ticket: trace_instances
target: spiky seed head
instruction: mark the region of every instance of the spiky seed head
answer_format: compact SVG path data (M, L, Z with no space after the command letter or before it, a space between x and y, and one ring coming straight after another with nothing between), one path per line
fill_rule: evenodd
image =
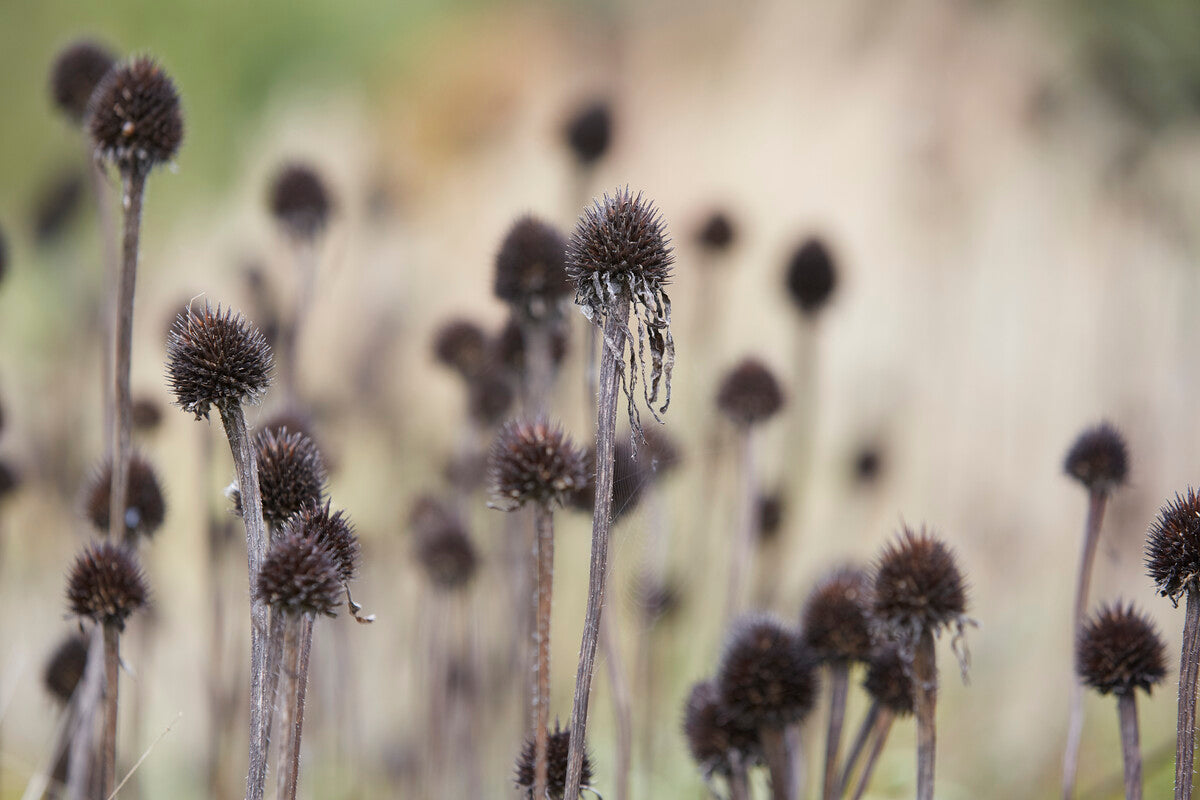
M123 174L146 173L153 167L171 161L176 154L183 139L183 121L179 96L172 80L154 59L139 57L125 64L115 66L103 77L90 98L88 109L88 128L98 153L115 164Z
M306 506L319 504L323 498L327 475L322 457L314 442L304 433L291 433L285 425L281 428L265 428L256 435L254 441L264 521L273 527L278 527ZM235 509L239 516L242 512L240 492L234 491Z
M602 158L609 148L612 135L612 112L609 104L605 101L594 101L580 108L567 122L564 128L564 136L568 145L578 162L584 166L590 166Z
M433 353L437 362L457 372L465 378L473 376L481 370L486 362L488 351L487 337L483 329L473 322L463 319L453 319L443 324L435 333L433 344Z
M718 408L734 424L743 427L752 427L768 420L780 411L784 401L783 390L770 368L757 358L745 358L726 373L719 387L716 399Z
M761 494L757 499L757 531L760 542L771 542L777 539L781 530L785 511L785 502L783 493L777 489Z
M731 248L736 239L736 229L730 217L723 211L718 210L711 213L703 222L697 231L697 242L705 250L715 253L723 252Z
M297 162L284 165L275 175L270 186L268 202L271 213L282 228L290 235L302 240L311 240L320 235L326 227L332 207L332 201L324 182L316 170L309 165Z
M1083 683L1102 694L1128 694L1139 688L1149 693L1153 687L1164 679L1166 672L1166 652L1165 645L1153 622L1130 603L1123 605L1119 603L1102 606L1096 614L1085 621L1076 641L1076 670Z
M799 634L770 615L752 614L737 620L727 635L717 677L720 700L738 724L755 728L780 728L800 720L812 709L817 693L816 657L804 643Z
M872 647L870 619L870 577L864 570L854 567L842 567L827 575L811 593L804 607L801 626L806 644L811 648L820 660L826 663L844 663L868 660Z
M91 40L81 39L71 43L59 52L51 69L50 86L52 98L57 107L76 123L81 123L87 113L89 100L96 88L115 63L115 58L107 48Z
M222 411L244 403L256 403L263 397L270 383L273 364L272 354L263 335L241 315L219 306L214 310L206 301L203 309L189 308L177 316L168 338L167 378L178 405L200 418L207 418L213 405Z
M341 583L348 583L356 577L361 558L361 546L353 525L343 510L332 511L330 500L323 503L316 501L306 503L285 522L280 533L282 537L295 536L311 540L330 557L335 567L338 579Z
M1169 501L1160 509L1159 514L1148 530L1144 556L1148 574L1154 582L1160 595L1168 597L1175 603L1189 591L1200 591L1200 498L1192 487L1188 487L1183 497L1176 493L1174 501Z
M508 231L495 258L494 290L497 297L508 303L518 312L532 319L541 319L553 313L573 288L566 274L566 240L555 227L532 216L524 216L516 221Z
M492 446L489 458L489 485L493 505L503 510L514 510L528 503L538 504L548 508L561 507L570 494L586 484L587 476L585 454L559 426L549 423L544 417L531 420L511 420L503 426Z
M134 453L130 459L124 516L126 538L132 541L138 537L152 537L157 531L165 519L165 500L156 473L151 463L142 455ZM99 468L87 486L84 503L86 515L98 532L107 534L110 523L110 507L113 464L110 457Z
M418 496L414 501L409 511L408 518L408 523L412 531L419 536L422 531L432 527L444 524L456 517L452 508L440 498L430 493L426 493Z
M740 723L722 704L716 681L709 679L694 684L686 701L684 712L683 731L690 753L706 778L714 774L731 775L735 758L745 768L761 758L761 747L757 730Z
M305 614L335 616L342 599L343 589L337 566L328 551L313 538L289 531L273 540L256 579L257 598L279 613L297 615Z
M416 530L415 546L417 560L434 586L445 591L459 590L467 586L476 573L479 559L474 545L462 522L455 516L451 515L438 522L433 522Z
M88 641L77 633L71 633L64 638L51 654L43 669L43 684L52 698L62 705L66 705L70 700L85 670L88 656Z
M150 434L157 430L162 420L162 413L159 403L150 397L143 397L134 398L131 409L132 422L135 430L143 434Z
M1103 421L1097 425L1085 430L1076 438L1064 460L1064 472L1077 480L1090 491L1108 492L1124 483L1127 477L1128 463L1127 446L1121 433L1110 423Z
M126 619L133 613L146 605L148 593L146 582L133 550L128 546L100 540L88 545L76 559L68 574L67 587L68 606L75 615L88 618L99 624L110 625L123 630Z
M825 306L836 288L837 276L832 254L824 242L816 238L810 238L801 244L789 259L786 276L786 285L794 303L805 316L812 317Z
M40 190L35 200L32 215L32 226L35 240L40 245L46 245L58 237L78 215L82 202L84 190L84 180L78 168L70 168L53 176Z
M594 283L623 285L627 292L632 284L642 282L656 288L669 283L674 256L661 214L652 202L640 193L634 195L625 187L605 196L585 209L570 240L567 255L567 273L575 285L578 294L594 293Z
M484 428L490 428L500 423L508 414L515 399L515 393L509 380L499 369L487 368L474 375L468 380L467 393L468 414L475 423Z
M864 689L873 699L896 714L903 716L912 714L914 709L914 692L910 665L903 657L899 648L893 644L885 644L873 652L867 666L867 670L863 683Z
M510 317L491 343L493 360L503 365L507 371L518 377L523 376L526 370L525 355L526 345L521 323L514 317ZM569 328L564 325L551 323L549 327L551 364L557 369L565 358L568 348Z
M563 800L566 789L566 777L569 751L570 729L560 727L556 720L554 730L547 732L547 797L551 800ZM522 790L522 796L528 800L533 800L533 789L535 773L535 743L531 737L525 741L520 755L516 763L515 778L517 786ZM590 787L593 776L593 769L589 752L583 752L580 787ZM583 796L582 790L579 796Z
M914 531L906 526L883 550L877 562L873 579L873 616L891 638L917 637L924 629L934 632L961 619L966 609L966 591L964 579L952 550L937 537L924 529Z

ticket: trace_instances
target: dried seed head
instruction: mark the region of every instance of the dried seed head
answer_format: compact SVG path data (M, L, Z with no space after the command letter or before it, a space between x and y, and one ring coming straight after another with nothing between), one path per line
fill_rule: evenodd
M482 328L470 321L462 319L454 319L442 325L434 335L433 352L437 362L454 370L467 379L478 373L486 362L488 351L487 337Z
M146 605L148 592L143 574L132 549L127 546L106 541L89 544L77 558L68 574L67 599L71 612L81 617L87 617L99 624L110 625L123 630L126 619L135 611Z
M566 789L566 778L569 750L570 728L560 728L557 720L553 731L547 731L547 797L551 800L563 800ZM528 800L533 800L533 788L535 772L535 748L533 738L528 738L516 763L516 785L524 791L522 796ZM593 769L590 756L585 750L583 754L580 785L581 789L590 787L593 776Z
M533 319L541 319L555 312L573 288L566 274L566 241L556 228L530 215L517 220L509 230L496 256L494 290L497 297L508 303L517 311Z
M285 522L279 534L283 537L294 536L311 540L330 557L335 568L338 580L343 584L352 581L356 576L361 557L361 546L352 524L343 510L332 511L330 501L323 503L311 502L304 505Z
M304 433L291 433L286 426L281 428L263 428L254 439L264 521L273 527L278 527L306 506L319 504L324 496L326 473L323 460L314 442ZM238 516L242 513L240 492L234 491L233 499Z
M512 385L500 370L493 368L486 368L472 376L468 382L468 415L478 425L485 428L490 428L500 423L508 414L515 399L515 395Z
M525 335L520 322L511 316L492 342L493 358L515 376L522 376L525 372ZM557 369L565 358L568 347L568 328L561 324L550 324L549 329L552 365Z
M720 385L716 399L717 404L722 413L735 424L744 427L754 426L770 419L782 408L784 400L783 390L772 372L764 363L754 358L745 358L726 374Z
M115 63L115 58L104 46L92 41L84 39L70 43L57 55L51 71L50 88L54 103L76 123L81 123L87 112L89 100L96 88Z
M269 386L273 364L272 354L262 334L242 316L229 309L213 308L206 303L202 309L189 308L177 316L168 339L167 377L177 402L184 410L194 413L197 419L208 417L211 405L222 411L244 403L254 403L260 400Z
M745 768L762 757L757 729L739 723L721 703L719 690L715 681L706 680L694 684L685 705L683 731L691 754L706 778L716 774L728 776L732 772L735 761Z
M483 487L487 478L487 453L459 451L449 455L443 467L442 472L443 477L447 483L464 494L469 494Z
M464 526L456 516L449 515L440 520L432 520L415 531L416 558L435 587L448 591L465 588L474 576L478 566L478 554Z
M727 637L718 671L717 682L721 702L729 711L731 719L744 726L756 728L781 728L803 718L813 706L817 692L816 659L798 634L769 615L750 615L735 622Z
M36 242L40 245L45 245L58 238L78 215L84 191L84 179L78 169L71 168L54 176L40 191L35 201L32 216L32 226Z
M445 524L455 519L455 513L448 504L432 494L422 494L417 497L409 511L408 522L411 529L418 535L423 531L433 527Z
M855 482L861 486L865 486L873 483L878 479L883 468L883 456L879 446L867 444L861 447L854 456L853 469L853 475Z
M1191 486L1184 496L1176 495L1173 502L1169 502L1161 508L1158 516L1148 530L1145 548L1145 562L1148 572L1160 594L1176 602L1189 591L1200 591L1200 498Z
M605 155L609 147L612 133L612 114L609 104L603 101L595 101L581 108L569 119L564 128L564 135L567 143L579 163L584 166L591 166Z
M952 551L939 538L922 528L918 533L905 526L901 533L883 549L876 566L873 582L873 615L892 639L914 640L924 629L934 632L961 619L966 609L966 592L964 579Z
M697 231L697 242L705 250L715 253L725 252L734 244L736 237L736 230L731 219L725 212L719 210L711 213L704 221Z
M782 491L777 489L759 496L757 507L757 531L760 542L771 542L777 539L782 527L785 508L785 501Z
M147 459L136 453L131 456L126 494L126 508L124 514L126 540L132 541L139 537L149 538L155 534L165 519L165 502L155 470ZM84 504L86 515L98 532L107 533L109 529L112 474L112 458L104 462L87 485Z
M896 714L903 716L912 714L914 709L914 693L910 668L896 645L886 645L874 651L869 661L863 687L873 699Z
M43 683L50 696L64 706L69 702L85 670L88 656L88 641L78 633L71 633L54 649L46 663L43 672Z
M532 420L513 420L504 425L492 446L489 458L489 486L493 508L510 511L529 503L539 504L548 509L562 506L570 494L585 484L587 479L585 454L559 426L550 424L544 417Z
M312 538L290 530L272 542L258 574L256 583L257 597L278 613L299 615L306 614L335 616L343 594L343 583L340 579L337 566L328 551Z
M811 317L823 308L836 288L837 276L832 255L825 244L819 239L813 238L804 242L793 254L788 264L786 279L787 288L795 304L805 316Z
M90 98L88 109L88 127L98 153L115 164L122 173L144 173L155 166L173 160L183 138L183 122L179 96L173 82L156 62L142 56L123 65L114 66L99 83Z
M821 661L828 663L842 663L867 660L871 652L872 642L869 615L871 580L866 572L854 567L843 567L832 572L817 586L809 597L802 613L802 628L805 641Z
M1082 682L1102 694L1127 694L1139 688L1149 693L1152 687L1162 681L1166 673L1166 654L1165 645L1151 620L1136 610L1132 603L1124 605L1106 605L1084 623L1076 641L1076 668Z
M324 183L316 171L307 164L293 163L284 166L277 172L271 183L269 194L269 208L276 220L288 234L302 240L314 239L322 233L328 221L332 205L331 199Z
M1083 431L1077 438L1066 455L1063 468L1066 474L1076 479L1090 491L1108 492L1124 483L1127 477L1128 461L1127 448L1123 437L1117 429L1107 422L1102 422Z
M133 399L131 410L132 422L135 430L142 434L150 434L157 430L162 420L162 414L159 404L156 400L144 396Z

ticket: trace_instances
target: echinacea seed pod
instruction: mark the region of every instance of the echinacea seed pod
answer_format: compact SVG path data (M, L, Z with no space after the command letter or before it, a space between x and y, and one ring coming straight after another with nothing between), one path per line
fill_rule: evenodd
M329 219L332 203L328 190L318 173L308 165L300 163L290 163L281 168L271 182L268 202L271 213L282 228L297 239L306 240L314 239L322 233Z
M485 364L488 352L487 336L481 327L471 321L463 319L453 319L441 325L435 334L433 344L433 353L437 362L468 378L481 370Z
M727 636L717 675L717 683L721 702L738 724L755 728L782 728L803 718L812 709L817 693L816 657L805 645L799 634L771 616L756 614L744 617L735 622Z
M133 400L131 409L132 424L136 432L143 434L150 434L158 429L162 421L162 412L158 402L150 397L138 397Z
M71 633L59 643L46 662L43 672L43 683L46 690L54 700L65 706L70 700L86 668L88 653L88 641L77 633Z
M877 445L863 445L856 453L853 462L853 475L855 482L861 486L865 486L874 483L879 477L883 468L883 453Z
M343 510L333 511L330 501L323 503L311 502L302 506L296 513L289 517L280 532L281 537L296 536L311 540L331 558L339 581L344 584L354 580L361 560L361 546L352 524Z
M1148 572L1160 594L1177 603L1180 597L1191 591L1200 591L1200 498L1192 487L1188 487L1184 496L1176 495L1174 501L1169 501L1161 508L1158 516L1149 528L1145 548L1145 562Z
M155 534L165 519L165 500L155 470L146 458L136 453L130 459L124 516L126 538L131 540L137 537L150 537ZM99 533L108 533L110 523L110 502L112 475L112 461L108 458L97 471L87 486L84 503L86 516Z
M633 584L633 595L643 623L647 625L652 625L665 618L672 616L679 608L682 602L682 592L676 583L666 578L658 578L643 574Z
M57 56L51 70L50 83L51 94L54 102L68 117L77 123L82 122L87 112L89 100L96 88L115 63L115 58L108 49L91 40L81 39L66 46Z
M1124 605L1118 604L1101 606L1097 613L1086 621L1079 633L1076 644L1076 669L1082 682L1102 694L1128 694L1139 688L1147 692L1164 679L1166 672L1166 652L1165 645L1151 620L1136 610L1132 603Z
M700 226L696 235L697 242L704 250L714 253L724 252L732 246L736 239L736 230L731 219L725 212L718 210L711 213Z
M915 639L923 631L935 632L963 618L966 607L966 591L964 579L951 549L934 535L923 530L915 532L906 526L895 539L884 547L876 566L873 581L873 615L892 639Z
M114 66L99 83L88 103L88 128L98 153L114 163L123 174L145 174L153 167L173 160L183 138L183 121L179 96L172 80L153 59L140 56L123 65Z
M754 358L745 358L726 373L719 387L716 399L717 405L721 412L736 425L746 428L765 422L779 412L783 405L784 399L783 391L773 373L764 363Z
M269 428L262 430L255 436L254 443L264 519L269 526L278 527L306 506L320 503L324 496L326 473L323 460L314 442L303 433L292 433L285 427L279 429ZM234 489L235 509L239 516L242 512L240 493Z
M343 594L343 584L339 577L338 569L329 553L312 538L291 532L274 540L269 549L257 577L256 590L259 599L278 613L300 615L305 614L335 616Z
M821 581L809 596L803 609L801 626L805 642L823 663L843 663L867 660L871 652L872 642L869 614L870 596L870 579L866 571L853 567L843 567L834 571Z
M515 399L515 392L510 382L502 372L493 368L487 368L469 378L467 389L468 417L482 428L490 428L500 423L508 414Z
M416 530L415 544L417 560L434 586L442 590L451 591L466 587L474 576L478 566L478 554L465 528L457 517L451 516L438 523Z
M489 483L492 506L508 512L531 502L549 509L562 506L569 496L587 482L585 454L559 426L553 425L543 417L532 420L513 420L504 425L492 446L489 458Z
M455 513L448 504L432 494L427 493L418 496L414 501L409 511L408 522L410 529L418 535L423 531L455 519Z
M794 303L805 317L812 317L827 304L837 285L837 276L832 254L824 242L816 238L810 238L801 244L791 257L788 264L786 276L786 285Z
M862 686L872 699L895 714L903 716L913 714L915 698L910 665L903 657L898 647L894 645L885 645L873 652L869 662Z
M743 768L757 762L762 754L757 730L740 723L722 704L716 681L704 680L693 685L685 704L683 730L690 753L706 778L714 774L729 775L733 770L733 764L735 757Z
M1077 480L1092 492L1108 492L1121 485L1126 481L1128 466L1128 456L1126 444L1120 432L1108 422L1102 422L1079 434L1064 459L1064 472Z
M243 317L229 309L213 308L205 302L203 309L189 308L177 316L168 339L167 378L176 401L184 410L194 413L197 419L208 417L211 407L216 406L219 411L260 400L270 384L273 361L271 351L261 333Z
M35 240L39 245L44 245L56 239L78 215L84 191L84 180L78 169L73 168L55 175L40 191L35 201L32 216L32 227Z
M595 101L580 108L567 122L564 128L564 138L576 159L582 166L591 166L602 158L608 150L612 134L612 113L609 104L604 101Z
M564 800L570 737L570 728L560 728L556 720L554 731L547 731L547 797L553 800ZM521 753L516 763L516 785L523 790L523 796L528 800L533 800L533 790L535 771L535 750L533 738L529 738L525 742ZM593 776L593 769L590 756L585 750L583 754L580 786L590 787Z
M777 539L782 527L785 510L785 504L783 493L779 490L774 490L760 495L757 502L757 533L760 542L771 542Z
M148 592L145 580L132 549L127 546L106 541L89 544L77 558L68 574L67 587L67 600L70 611L78 616L88 618L99 624L110 625L122 630L126 620L135 611L146 605Z
M531 319L541 319L552 313L573 288L566 274L566 240L558 230L549 224L532 216L524 216L516 221L508 231L495 258L494 290L497 297Z

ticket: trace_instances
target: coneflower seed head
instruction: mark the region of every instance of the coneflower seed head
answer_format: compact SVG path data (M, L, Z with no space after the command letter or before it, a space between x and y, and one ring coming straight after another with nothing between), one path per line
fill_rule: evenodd
M842 663L867 660L871 653L872 645L870 618L870 579L866 572L854 567L843 567L831 573L810 594L803 611L801 627L805 641L821 661L828 663Z
M744 768L759 759L761 748L757 729L742 724L722 705L717 684L712 679L695 683L685 704L683 730L690 753L706 777L716 774L730 775L735 757Z
M1200 591L1200 498L1192 487L1188 487L1184 496L1176 494L1175 499L1165 504L1148 530L1145 548L1145 562L1148 572L1160 594L1176 602L1189 591Z
M892 638L916 637L924 630L935 632L959 620L966 611L966 591L964 579L952 551L937 537L923 529L917 532L905 527L899 535L885 546L877 562L873 582L873 616Z
M1102 694L1127 694L1139 688L1147 692L1164 679L1166 672L1166 652L1165 645L1151 620L1137 611L1131 603L1123 606L1119 604L1101 606L1099 611L1085 622L1078 635L1076 646L1076 669L1083 683Z
M556 721L554 731L547 731L547 796L552 800L564 800L570 737L570 728L560 728ZM525 742L516 764L516 783L523 791L523 796L528 800L533 800L533 788L535 772L535 748L533 739L529 738ZM583 755L580 784L581 788L590 786L593 776L593 770L589 754L585 751Z
M754 358L745 358L726 374L719 387L716 400L722 413L735 424L744 427L751 427L767 421L779 412L784 402L783 390L771 370L762 362Z
M542 418L532 420L513 420L504 425L493 444L489 459L489 484L493 505L504 510L513 510L528 503L534 503L549 508L560 507L570 495L587 482L586 456L562 429Z
M770 616L752 615L736 621L726 639L717 677L720 700L738 724L755 728L780 728L800 720L812 709L817 692L816 658L797 633Z
M51 71L51 94L56 105L75 122L82 122L87 112L89 100L96 88L115 63L115 58L106 48L95 42L85 39L73 42L64 48L57 56Z
M1073 443L1064 460L1064 472L1077 480L1091 491L1107 492L1125 483L1128 467L1127 448L1123 437L1117 429L1106 421L1097 425L1082 432Z
M874 652L869 660L863 686L870 697L894 713L902 716L912 714L914 709L914 690L910 665L902 656L898 647L893 644L886 644Z
M167 378L178 405L198 418L208 418L211 406L216 406L220 410L260 400L270 384L273 361L270 349L261 333L243 317L229 309L213 308L206 303L202 309L188 309L177 316L168 338Z
M173 82L154 60L142 57L112 68L98 84L89 101L88 114L88 128L98 152L125 173L144 173L155 166L173 160L183 138L183 122L179 96Z
M291 433L286 426L282 428L265 428L256 435L254 440L264 520L273 527L278 527L306 506L319 504L324 496L326 473L322 457L313 440L301 432ZM241 514L241 494L235 491L234 499L237 513Z
M342 599L343 587L337 567L328 552L313 539L292 533L276 538L271 545L259 571L256 584L258 598L279 613L299 615L304 614L335 616Z
M299 537L312 541L330 557L337 573L338 580L343 584L348 583L356 577L361 558L361 545L349 518L343 510L333 511L330 502L311 501L305 504L286 520L280 532L281 537Z
M91 619L98 624L112 625L122 630L128 617L147 603L148 590L142 571L132 550L128 546L101 541L89 545L80 553L68 574L67 587L68 606L73 614Z

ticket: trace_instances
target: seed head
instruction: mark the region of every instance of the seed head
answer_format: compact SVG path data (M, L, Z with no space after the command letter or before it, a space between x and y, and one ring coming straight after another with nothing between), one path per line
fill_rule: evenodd
M762 362L754 358L746 358L729 371L721 382L716 399L718 407L722 413L736 425L748 428L769 420L782 408L784 400L783 391L771 370Z
M561 507L572 493L587 482L586 462L584 453L559 426L550 424L544 417L532 420L513 420L504 425L492 446L489 458L489 482L492 505L502 510L513 510L528 503L535 503L548 508Z
M156 62L142 56L123 65L114 66L99 83L90 98L88 109L88 127L98 153L115 164L123 174L145 173L155 166L173 160L183 138L183 122L179 96L173 82Z
M656 577L644 573L633 584L633 595L643 623L648 627L655 625L662 619L672 616L679 608L683 600L683 595L677 583L665 577Z
M1162 681L1166 673L1166 654L1165 645L1151 620L1136 610L1131 602L1123 606L1118 604L1102 606L1096 614L1085 622L1078 635L1076 646L1076 668L1082 682L1102 694L1127 694L1139 688L1149 693L1152 687Z
M817 693L816 658L803 642L800 636L774 618L766 615L750 615L737 621L727 636L717 678L720 701L729 711L731 720L740 725L756 728L780 728L800 720L811 710Z
M332 204L331 199L324 183L318 174L311 166L301 163L290 163L282 167L276 174L271 183L269 195L270 211L282 228L297 239L304 240L314 239L322 233L328 221Z
M73 614L91 619L98 624L111 625L123 630L126 618L146 604L148 591L143 574L132 549L127 546L106 541L100 541L87 546L77 558L68 574L67 589L68 606Z
M585 209L570 240L567 256L567 272L577 289L577 303L584 305L579 298L584 297L598 301L615 294L623 287L629 299L639 294L630 287L643 284L657 288L669 283L674 257L661 214L652 202L639 193L635 197L626 186L604 197Z
M757 530L760 542L770 542L775 540L781 531L785 509L785 504L783 493L777 489L759 496L757 507Z
M290 530L273 540L257 576L256 587L258 598L279 613L299 615L306 614L335 616L342 599L343 587L336 564L328 552L314 539Z
M480 371L486 362L488 351L487 338L482 328L470 321L463 319L454 319L442 325L435 334L433 345L434 356L437 362L456 371L466 379Z
M177 403L185 410L194 413L197 419L208 417L211 405L221 411L245 403L256 403L261 399L270 383L273 364L272 354L262 334L243 317L229 309L213 308L206 303L202 309L190 308L177 316L168 338L167 378Z
M1163 506L1148 531L1145 549L1145 561L1148 573L1160 594L1176 602L1189 591L1200 591L1200 498L1190 486L1183 497L1176 493L1174 501Z
M566 274L566 241L559 231L552 226L531 216L524 216L513 224L502 243L495 260L495 275L494 290L497 297L511 305L517 311L533 319L541 319L554 312L573 288Z
M714 774L729 775L732 771L735 758L744 767L760 759L761 749L757 729L739 723L721 703L719 690L714 680L704 680L693 685L685 705L683 731L691 754L706 778Z
M131 456L126 494L126 506L124 514L126 540L132 542L139 537L149 538L154 535L165 519L165 502L159 482L153 467L147 459L136 453ZM112 458L106 460L88 484L85 494L85 514L99 533L105 533L109 530L112 475Z
M311 540L330 557L335 568L338 580L343 584L348 583L356 577L361 558L361 546L352 524L343 510L333 512L329 501L323 502L310 502L304 505L286 521L280 533L282 537L293 536Z
M1124 483L1127 477L1128 461L1127 448L1123 437L1119 431L1108 422L1102 422L1083 431L1077 438L1066 455L1063 468L1066 474L1076 479L1090 491L1108 492Z
M98 85L115 63L115 58L104 46L82 38L66 46L57 56L51 70L50 87L54 103L74 122L81 123L87 111L89 100Z
M711 213L704 221L697 231L697 242L704 250L714 253L723 252L731 248L736 239L736 229L731 219L725 212L719 210Z
M85 670L88 656L88 642L77 633L72 633L62 640L51 654L43 669L43 682L48 694L62 705L66 705L70 700Z
M596 101L581 108L568 121L564 129L564 135L567 143L579 163L584 166L590 166L602 158L609 148L612 131L612 114L609 104L603 101Z
M256 435L254 440L264 520L273 527L278 527L306 506L319 504L324 496L326 473L322 457L314 442L304 433L291 433L286 426L281 428L266 427ZM240 516L242 512L240 492L234 491L235 510Z
M817 586L809 597L802 613L802 628L805 641L821 661L827 663L843 663L867 660L871 652L872 644L869 614L870 600L870 579L866 572L854 567L843 567L832 572Z
M914 694L910 667L902 656L898 647L893 644L888 644L876 650L871 656L863 683L863 687L874 700L898 715L904 716L914 713Z
M961 619L966 607L966 592L964 580L952 551L938 538L923 528L917 533L906 526L893 541L885 546L877 562L873 583L873 615L892 639L916 637L924 630L936 631Z
M432 521L415 530L416 557L434 586L445 591L457 590L467 586L477 571L478 557L476 550L465 528L457 517L450 515L439 521Z
M151 434L160 426L162 419L162 413L158 402L152 398L143 396L133 399L131 410L132 423L136 431L143 434Z
M32 216L32 226L36 242L40 245L45 245L57 238L77 216L80 208L84 190L84 180L78 169L71 168L54 176L40 191L35 201Z
M837 276L832 255L825 244L819 239L813 238L804 242L793 254L787 267L786 286L794 302L804 316L811 317L823 308L836 288Z
M547 797L551 800L563 800L566 789L566 778L569 750L570 728L560 728L556 720L554 731L547 731ZM532 738L528 738L516 763L516 785L523 790L523 797L527 800L533 800L533 788L535 772L535 744ZM582 761L580 789L590 787L593 776L593 769L590 756L585 750Z

